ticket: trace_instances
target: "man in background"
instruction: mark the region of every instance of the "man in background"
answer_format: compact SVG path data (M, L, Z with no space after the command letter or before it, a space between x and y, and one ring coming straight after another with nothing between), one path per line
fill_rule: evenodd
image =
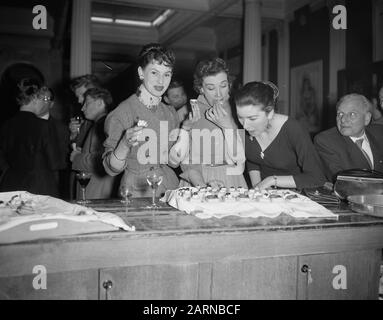
M99 81L96 76L89 74L82 76L72 79L70 87L72 91L75 95L79 104L82 106L84 102L84 94L88 89L92 88L96 88L100 87ZM69 127L71 134L70 138L72 143L76 143L76 146L81 147L83 144L86 135L91 125L89 121L81 119L81 116L77 117L72 117L70 122Z
M90 199L107 199L117 195L115 191L115 177L109 176L105 171L102 162L102 155L104 151L103 143L106 138L104 130L104 124L106 116L111 109L112 105L112 98L108 90L99 88L91 88L86 91L84 95L84 101L82 109L86 119L92 124L85 138L84 143L82 148L77 147L71 154L70 159L72 163L72 170L81 171L91 173L91 178L86 190L86 197ZM77 197L79 197L79 188L77 188Z
M178 114L180 122L181 123L186 119L188 115L190 110L189 109L187 96L182 82L178 80L172 80L166 92L165 91L164 99L166 103L174 107L176 110Z
M69 125L70 135L70 139L72 150L77 150L77 148L82 148L86 137L93 122L83 118L81 110L77 115L73 117L73 113ZM100 85L97 77L88 73L87 75L80 76L72 79L70 86L71 90L76 97L78 104L82 107L84 100L84 94L88 89L92 88L96 88L100 87ZM75 175L72 171L69 179L70 199L73 200L76 196L76 184Z
M314 142L316 148L322 160L324 166L327 179L332 182L335 181L337 174L341 171L351 169L369 169L383 172L383 126L379 125L369 124L371 120L371 104L365 96L358 94L348 94L340 99L336 106L337 110L337 114L336 118L337 126L316 135Z

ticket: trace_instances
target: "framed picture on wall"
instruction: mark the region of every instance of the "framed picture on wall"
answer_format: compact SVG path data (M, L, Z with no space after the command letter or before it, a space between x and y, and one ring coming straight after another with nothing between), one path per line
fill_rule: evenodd
M312 135L321 130L323 107L323 63L321 59L307 64L295 67L291 69L291 79L290 86L291 90L290 99L290 116L298 120Z

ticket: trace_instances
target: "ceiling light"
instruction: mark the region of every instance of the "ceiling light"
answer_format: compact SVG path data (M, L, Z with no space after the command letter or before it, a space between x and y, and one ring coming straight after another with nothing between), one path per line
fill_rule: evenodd
M156 27L159 26L168 19L168 18L174 11L175 10L167 9L164 13L157 17L152 23L152 25Z
M152 23L151 22L143 21L130 20L122 19L116 19L113 21L117 24L121 24L133 26L148 27L152 27Z
M98 17L91 17L91 21L95 22L108 23L113 23L113 19L112 18Z

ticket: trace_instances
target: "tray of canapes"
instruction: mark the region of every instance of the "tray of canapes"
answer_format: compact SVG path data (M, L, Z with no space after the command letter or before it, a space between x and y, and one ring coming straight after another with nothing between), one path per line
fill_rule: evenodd
M231 215L242 217L252 217L256 218L262 216L274 218L283 213L299 218L319 217L322 218L337 218L337 215L332 212L321 205L294 191L287 189L274 189L262 190L232 187L228 188L223 187L219 188L205 187L183 187L178 189L167 191L163 200L173 207L190 214L193 214L200 218L209 218L213 217L220 218Z

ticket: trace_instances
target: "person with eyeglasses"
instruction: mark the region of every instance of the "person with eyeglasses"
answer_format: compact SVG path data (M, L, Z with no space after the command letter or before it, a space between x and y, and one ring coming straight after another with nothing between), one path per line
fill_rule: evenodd
M11 191L27 191L36 194L48 195L56 197L59 195L58 182L56 173L58 158L57 154L58 146L57 141L53 136L47 120L41 118L49 112L50 104L50 92L48 87L40 85L37 81L31 79L23 79L18 85L17 101L20 106L19 112L12 118L5 122L0 130L0 192Z
M334 182L338 173L341 171L351 169L368 169L383 172L383 127L378 125L370 124L371 118L371 103L364 95L354 93L343 96L337 103L336 127L331 128L316 135L314 139L314 144L322 160L326 173L327 180Z

